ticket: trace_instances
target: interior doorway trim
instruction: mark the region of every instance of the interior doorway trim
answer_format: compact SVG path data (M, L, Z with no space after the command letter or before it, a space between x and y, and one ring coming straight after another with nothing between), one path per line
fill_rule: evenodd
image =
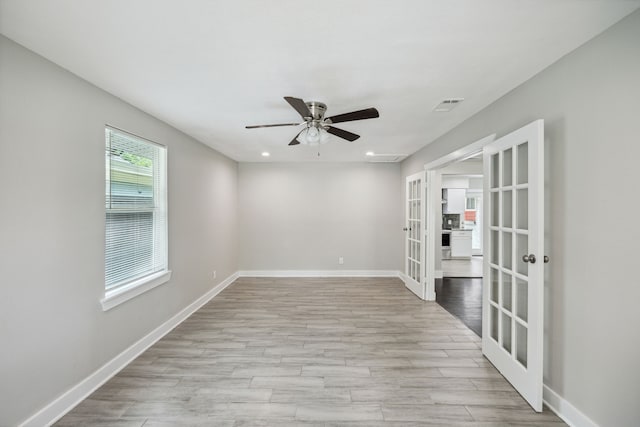
M429 163L425 164L424 169L428 171L442 168L448 166L448 165L472 156L479 153L483 148L485 146L495 140L496 134L494 133L466 146L456 150Z
M496 134L492 134L441 157L429 163L425 164L427 193L432 195L425 207L426 215L425 225L427 230L426 234L427 238L425 244L425 253L429 255L426 263L434 272L437 243L437 226L436 219L440 217L441 202L440 197L433 197L440 192L441 183L440 174L438 170L451 164L475 155L482 151L485 146L495 140ZM429 300L435 300L435 275L425 277L426 294Z

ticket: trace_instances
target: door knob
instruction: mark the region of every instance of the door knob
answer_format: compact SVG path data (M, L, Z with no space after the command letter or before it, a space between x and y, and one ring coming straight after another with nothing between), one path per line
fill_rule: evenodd
M529 263L533 264L536 262L536 258L534 254L525 255L527 254L523 255L522 259L525 263Z
M550 259L549 257L545 255L543 259L544 263L549 263Z

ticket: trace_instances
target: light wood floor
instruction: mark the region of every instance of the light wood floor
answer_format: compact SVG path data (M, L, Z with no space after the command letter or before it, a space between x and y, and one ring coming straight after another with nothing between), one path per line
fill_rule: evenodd
M236 282L137 359L58 422L59 426L272 426L406 426L429 425L483 426L512 425L564 425L552 412L535 413L489 363L481 355L479 338L438 304L420 301L396 279L265 279L243 278Z

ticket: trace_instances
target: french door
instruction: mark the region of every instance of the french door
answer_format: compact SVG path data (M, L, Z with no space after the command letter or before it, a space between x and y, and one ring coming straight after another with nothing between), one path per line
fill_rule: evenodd
M424 241L424 227L425 223L424 218L425 173L423 172L406 177L406 189L405 206L406 220L404 229L405 233L405 286L420 298L425 300L425 283L424 276L425 266Z
M482 346L483 353L536 411L542 411L543 339L544 257L544 163L544 121L538 120L485 146L483 151L484 169L484 233L485 243L483 291L483 323Z

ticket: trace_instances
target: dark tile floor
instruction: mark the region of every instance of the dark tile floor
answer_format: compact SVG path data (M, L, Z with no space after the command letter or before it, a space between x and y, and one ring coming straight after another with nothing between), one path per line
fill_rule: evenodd
M446 277L442 279L436 279L436 301L445 309L450 313L459 318L462 322L479 336L482 336L482 278L454 278Z

